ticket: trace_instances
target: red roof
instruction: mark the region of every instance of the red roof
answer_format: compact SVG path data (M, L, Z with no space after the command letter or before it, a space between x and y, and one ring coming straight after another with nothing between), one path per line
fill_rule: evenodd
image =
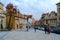
M31 18L33 16L31 15L24 15L24 17L28 17Z
M13 13L17 13L17 12L16 8L13 8Z

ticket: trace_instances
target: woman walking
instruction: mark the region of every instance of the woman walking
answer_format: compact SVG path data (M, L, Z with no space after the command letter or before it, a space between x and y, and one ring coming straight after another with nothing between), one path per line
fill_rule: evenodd
M50 28L48 26L47 31L49 35L50 33Z

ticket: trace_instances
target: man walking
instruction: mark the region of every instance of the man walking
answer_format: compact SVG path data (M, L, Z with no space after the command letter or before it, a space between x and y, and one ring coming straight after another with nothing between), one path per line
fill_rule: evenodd
M37 26L36 24L34 28L34 29L36 33L37 27Z
M44 27L45 35L47 31L47 27L45 26L44 25L45 29Z
M28 31L28 26L26 26L27 30L25 31Z

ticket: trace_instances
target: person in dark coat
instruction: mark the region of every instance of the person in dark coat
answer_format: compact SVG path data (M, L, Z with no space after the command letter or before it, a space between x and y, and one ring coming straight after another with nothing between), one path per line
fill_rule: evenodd
M25 31L28 31L28 26L26 26L27 30Z
M38 26L36 24L34 28L35 29L35 33L38 28Z
M47 27L45 25L44 27L45 35L47 31Z
M3 29L3 25L1 23L1 29Z
M34 28L34 29L36 33L36 25Z

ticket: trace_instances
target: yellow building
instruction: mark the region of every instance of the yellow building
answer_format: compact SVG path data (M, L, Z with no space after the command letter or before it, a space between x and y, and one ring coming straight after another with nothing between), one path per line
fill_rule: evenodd
M16 14L16 10L14 9L12 4L8 4L6 7L6 28L12 27L11 28L15 29L15 19L14 15Z
M13 27L11 28L16 29L21 28L25 26L24 22L25 20L24 15L22 15L19 11L18 12L16 8L14 8L12 4L8 4L6 7L6 23L7 29L9 27Z
M19 29L19 22L20 22L18 17L15 17L15 29Z
M22 28L26 26L25 23L26 17L25 19L24 15L20 14L20 19L19 17L20 22L19 26L20 24L20 28Z
M16 29L19 28L17 29L22 28L26 25L24 25L24 20L25 20L23 15L19 12L18 11L18 15L19 16L15 17L15 27Z
M5 13L3 9L3 5L0 1L0 24L2 24L4 28L9 28L16 29L25 27L27 25L23 22L26 22L24 21L28 19L26 18L25 17L25 16L18 11L13 5L14 4L8 4L6 7L6 11ZM29 15L28 15L29 18L33 16ZM1 27L0 26L0 28L1 28Z

